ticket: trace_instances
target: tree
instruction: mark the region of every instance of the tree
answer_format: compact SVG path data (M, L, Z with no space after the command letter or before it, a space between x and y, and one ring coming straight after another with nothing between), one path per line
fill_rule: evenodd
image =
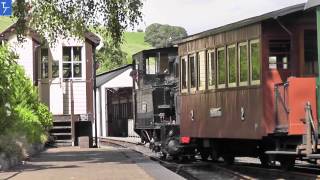
M99 70L99 72L102 72L111 70L119 67L127 63L126 60L127 53L123 52L120 46L116 46L112 45L114 43L110 42L113 40L104 39L104 43L103 41L104 46L97 52L97 59L100 65Z
M85 31L91 28L97 28L104 27L107 31L107 35L113 39L112 43L116 45L120 44L122 40L122 34L128 27L136 25L141 19L141 12L142 4L141 0L87 0L83 1L79 0L34 0L30 1L22 0L16 0L13 7L14 15L17 19L17 23L16 30L18 35L18 39L22 40L27 31L27 27L30 27L36 31L40 36L45 37L50 42L54 42L58 36L68 37L70 35L74 35L80 37L82 37Z
M145 42L147 42L153 46L154 47L166 47L171 45L173 41L184 37L188 35L187 34L186 30L182 27L166 25L158 24L159 23L155 23L150 25L146 28L145 34Z

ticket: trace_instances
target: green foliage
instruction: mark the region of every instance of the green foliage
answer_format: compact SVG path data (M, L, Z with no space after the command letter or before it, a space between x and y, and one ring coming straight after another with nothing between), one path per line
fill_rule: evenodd
M111 44L113 43L104 42L104 46L97 52L97 60L99 61L100 65L99 70L98 68L98 73L100 73L114 69L119 67L123 65L132 63L132 55L142 50L146 49L150 49L151 47L148 43L144 42L144 33L142 32L127 32L125 33L124 34L124 38L123 42L120 47L116 47ZM104 41L109 38L103 37Z
M132 63L132 55L143 50L150 49L153 47L149 44L145 42L144 41L145 33L143 32L126 32L124 35L124 41L121 47L122 50L127 53L127 58L126 56L127 62L128 64Z
M155 23L150 25L146 28L145 34L146 32L145 38L145 42L147 42L153 46L154 47L167 47L173 44L172 43L172 42L178 39L180 39L186 36L187 36L187 34L186 30L182 27L166 25L158 24L159 23Z
M16 0L13 7L14 15L17 19L17 26L16 28L19 39L23 39L23 37L26 33L27 27L31 27L43 37L45 37L50 42L55 42L58 36L67 37L71 35L82 37L86 30L92 28L92 27L98 30L102 27L106 30L108 37L114 40L111 42L118 46L122 40L122 35L127 28L131 26L132 27L137 24L141 19L141 12L142 4L141 0L88 0L84 1L74 0L34 0L30 1L22 0Z
M120 46L113 46L108 39L104 41L104 46L98 51L97 55L97 59L100 65L101 66L99 70L102 71L104 71L114 69L121 66L121 65L126 64L126 53L122 51Z
M14 23L14 19L11 18L6 16L0 16L0 32L2 32L6 29L12 24Z
M7 48L9 47L0 44L0 94L2 95L0 98L0 135L4 136L13 132L27 137L29 143L43 143L46 139L48 130L52 125L52 116L47 107L39 102L37 92L32 83L25 75L23 68L15 62L16 56Z

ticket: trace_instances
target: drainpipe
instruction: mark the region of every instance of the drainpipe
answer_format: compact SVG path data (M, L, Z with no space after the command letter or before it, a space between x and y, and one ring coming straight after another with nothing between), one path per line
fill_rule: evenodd
M317 46L318 62L318 69L317 86L317 108L318 124L318 130L320 127L319 119L320 115L320 72L319 74L320 68L320 7L319 5L316 9L317 23Z
M93 147L98 148L98 144L97 131L97 107L96 103L97 105L96 98L96 65L97 67L96 58L96 48L94 45L93 50L93 57L94 65L93 69L94 89L94 120L95 128L94 126L95 130L95 146Z

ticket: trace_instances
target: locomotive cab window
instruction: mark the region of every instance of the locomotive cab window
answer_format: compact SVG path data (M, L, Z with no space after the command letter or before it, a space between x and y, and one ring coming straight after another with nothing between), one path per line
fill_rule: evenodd
M158 68L158 62L159 56L155 55L154 56L150 56L145 59L145 64L146 74L148 75L152 75L157 74Z
M190 87L190 91L194 91L196 90L197 82L197 66L196 59L195 55L190 55L189 58L189 75L190 81L189 83Z
M259 40L252 40L254 41L250 41L250 66L251 64L250 70L251 74L250 76L251 80L251 84L255 85L260 84L261 69L260 64L260 49Z
M188 91L188 73L187 75L188 70L187 70L188 68L187 57L182 57L181 60L180 65L181 63L181 68L180 72L181 72L180 76L181 74L180 78L182 79L180 79L181 83L181 92L183 92L183 93Z
M281 69L285 70L289 68L289 63L290 45L290 40L270 40L269 43L269 69Z
M239 85L242 86L247 86L248 84L248 79L249 81L248 75L249 77L248 55L247 42L243 42L245 43L240 43L238 47L238 57L239 63Z
M215 88L216 76L216 69L215 52L213 49L212 51L208 51L207 56L207 64L208 80L208 87L209 89L213 89Z
M158 53L160 54L159 57L160 57L159 62L159 72L157 73L162 74L169 74L170 62L171 62L173 61L170 61L169 56L167 53Z
M236 52L236 46L234 45L230 45L232 46L228 46L227 51L228 68L228 87L235 87L236 85L236 80L237 68L236 63L237 65L236 59L237 61Z
M199 66L198 69L199 85L198 83L199 88L197 89L201 90L205 90L206 86L206 71L205 67L206 69L205 54L206 54L205 51L204 51L197 53L197 61Z
M218 88L222 88L226 87L226 69L225 48L220 48L218 49L217 50L217 64L218 72L217 70L218 74Z

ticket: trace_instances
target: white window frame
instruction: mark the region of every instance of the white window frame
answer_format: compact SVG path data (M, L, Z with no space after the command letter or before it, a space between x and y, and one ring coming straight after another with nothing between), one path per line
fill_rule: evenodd
M189 84L188 69L188 56L184 56L180 57L180 73L181 71L180 75L181 75L180 79L181 83L180 82L181 89L181 93L187 93L188 91ZM182 83L183 83L182 79L182 75L183 71L182 61L184 61L186 65L185 70L185 75L184 73L186 80L186 88L183 88Z
M197 71L198 77L197 76L198 80L198 89L201 90L205 90L206 88L206 80L207 82L206 77L207 77L206 64L206 51L204 50L205 51L201 51L197 53L197 55L198 59L197 57L198 73ZM201 62L200 61L202 60L204 64L204 68L202 70L204 70L204 75L201 75ZM201 81L201 78L204 78L204 84L202 85L200 85ZM203 59L200 58L201 54Z
M217 79L216 77L217 81L216 79L217 82L216 83L219 89L220 88L226 88L227 80L227 67L224 68L226 68L225 71L226 75L225 73L225 80L224 84L219 84L219 61L218 57L219 51L224 51L224 60L225 64L227 63L226 58L226 49L223 45L223 47L217 48L216 53L216 73Z
M216 53L215 49L212 49L207 51L207 60L206 58L207 64L207 81L208 89L214 89L216 88L217 80L217 67L215 61L216 63ZM213 85L209 85L209 78L210 80L209 76L211 76L211 73L209 73L209 69L211 69L211 66L208 65L210 65L209 61L211 61L211 63L214 63L214 83ZM211 53L214 53L214 56L212 60Z
M84 47L82 46L62 46L62 77L64 80L73 79L78 80L83 78L84 76L84 74L83 67L85 63L84 64L84 60L83 53L82 52ZM64 48L71 48L71 61L64 61L63 54L64 56L63 51ZM71 77L64 77L64 71L63 73L64 68L63 67L64 64L71 64ZM81 65L81 76L79 77L74 77L74 64L77 64L75 63L80 63ZM80 50L80 56L81 60L79 61L74 61L74 48L80 48L78 47L82 48Z
M228 45L227 48L227 74L228 87L236 87L237 85L237 78L238 80L237 75L237 48L236 44L231 44L233 45ZM230 80L230 66L229 51L230 48L234 48L235 52L235 60L234 58L235 64L235 77L236 75L235 79L236 78L235 82L231 83Z
M239 70L238 76L239 86L248 86L249 84L250 77L249 68L250 70L249 63L249 57L248 50L249 46L247 41L243 42L242 42L238 44L238 72ZM241 53L240 48L242 46L243 46L246 45L247 62L248 67L246 68L248 69L247 76L247 78L248 76L247 81L245 81L241 82L241 69L240 54Z
M258 39L253 39L255 40L251 40L249 43L250 61L250 79L251 85L259 85L261 81L261 74L262 76L261 72L262 74L261 67L261 47L260 40ZM252 61L251 56L252 58L251 53L252 53L251 48L252 44L258 44L259 48L259 57L258 61L260 61L260 79L258 80L254 80L252 79L253 75L253 70Z
M50 77L50 59L49 61L50 57L49 52L50 52L48 47L43 47L41 48L40 49L40 59L39 57L40 61L40 75L41 79L49 79ZM42 59L42 50L45 49L47 50L47 60L45 63ZM47 63L47 77L44 77L43 74L43 64L46 63Z
M195 92L197 90L198 78L198 77L195 78L195 87L191 87L191 65L190 58L193 57L194 59L195 66L194 71L195 69L195 75L197 76L197 58L196 53L194 53L189 55L188 56L188 75L189 81L188 86L190 90L190 92Z

